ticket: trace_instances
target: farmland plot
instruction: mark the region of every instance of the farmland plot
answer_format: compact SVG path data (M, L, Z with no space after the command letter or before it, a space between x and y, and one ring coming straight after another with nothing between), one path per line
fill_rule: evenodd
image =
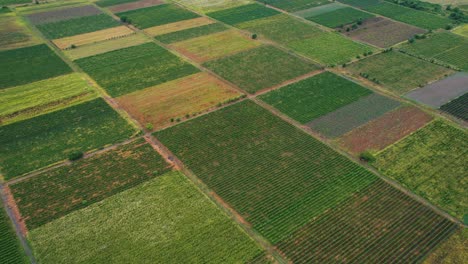
M215 21L205 17L197 17L199 18L190 19L171 23L153 27L148 28L144 30L146 33L152 36L155 36L167 34L174 32L180 31L203 26L215 23Z
M258 245L230 219L222 212L183 175L178 172L170 172L124 192L118 194L31 231L29 236L38 260L43 263L127 263L131 262L186 263L246 263L262 252Z
M4 6L8 5L12 5L21 4L30 3L30 1L28 0L0 0L0 5L6 5Z
M251 93L279 84L283 82L300 76L318 69L315 65L271 46L260 46L260 47L235 54L231 56L205 63L204 65L222 77L248 92Z
M446 239L458 229L458 225L436 213L430 208L420 203L383 181L379 180L358 194L318 217L297 231L293 235L276 245L289 259L293 263L391 263L397 260L406 263L416 263L422 260L435 248L438 243Z
M383 1L381 0L339 0L339 2L340 2L354 6L361 8L365 8L377 5Z
M113 97L115 97L138 90L179 78L198 72L198 69L182 60L165 49L153 43L149 43L136 46L130 47L101 54L77 60L76 63Z
M129 28L125 26L119 26L113 28L105 29L89 33L82 34L53 40L53 42L58 48L63 49L77 48L78 47L84 45L117 38L121 38L135 33L134 31Z
M334 11L340 9L345 8L348 6L339 3L337 2L332 2L334 3L330 3L323 5L307 9L294 12L294 14L303 18L305 18L319 15Z
M454 33L468 38L468 24L464 24L462 25L461 25L456 28L452 31Z
M149 7L162 4L165 3L161 0L141 0L139 1L135 1L127 3L124 3L113 5L107 8L111 11L111 12L116 13L133 10L143 8ZM102 6L104 1L98 1L95 3Z
M135 133L134 128L123 118L101 99L96 99L84 103L36 117L0 127L1 136L0 141L0 170L6 179L10 179L14 177L52 164L66 159L72 153L78 151L87 151L126 139Z
M399 94L403 94L418 87L439 79L449 74L453 73L453 71L444 67L436 65L426 61L421 60L417 58L403 54L399 52L385 52L354 63L345 68L356 75L367 75L368 79L383 85L391 91Z
M120 105L142 124L151 123L155 129L169 125L179 119L190 117L233 99L238 98L240 94L219 80L206 73L198 73L139 91L122 96L117 99Z
M80 75L75 73L61 76L7 89L0 91L0 125L4 125L10 123L19 121L56 110L92 99L98 96L96 92Z
M358 21L364 21L367 19L374 17L374 15L360 10L349 7L345 7L339 9L333 10L329 12L323 13L316 15L310 15L304 18L312 21L317 23L328 27L333 28L339 27L344 25L354 23Z
M0 50L19 48L33 45L38 43L40 41L35 37L33 36L31 31L27 28L24 22L14 15L9 14L0 16Z
M343 135L339 140L339 143L347 150L354 154L358 154L366 150L373 151L379 151L401 139L412 133L425 125L432 120L431 116L415 107L405 106L386 113L380 117Z
M461 119L468 121L468 93L467 93L457 98L450 102L440 107L440 111L441 110Z
M256 3L252 4L231 8L214 12L208 13L208 16L225 23L230 25L234 25L240 23L253 20L267 17L279 14L279 12Z
M363 96L371 94L371 91L353 82L343 78L330 72L325 72L301 81L297 82L260 96L260 99L276 108L290 117L301 123L306 123L316 118L333 111L341 107L357 100Z
M155 6L118 13L116 15L120 17L125 17L130 20L132 24L141 29L144 29L185 20L192 19L199 17L199 15L187 10L172 4L164 4Z
M396 108L400 105L400 103L384 96L376 94L371 94L356 101L318 118L308 123L306 125L322 134L329 137L338 137L372 120L381 116L387 112Z
M468 259L468 251L466 250L468 246L468 229L463 227L461 231L460 229L456 234L451 237L445 242L428 257L423 263L426 264L452 263L463 263L465 259Z
M435 121L394 145L386 149L377 155L377 159L375 166L384 174L400 182L411 190L444 209L459 219L466 217L466 210L468 203L466 192L468 183L466 180L467 170L466 161L468 157L467 149L468 137L465 131L454 127L441 121Z
M237 0L233 1L229 0L177 0L175 1L191 8L192 9L197 10L203 13L211 12L220 10L249 4L255 1L251 0Z
M87 5L81 6L76 7L59 9L50 11L33 13L34 14L27 15L27 17L32 24L37 25L50 23L79 18L81 17L98 15L102 13L99 9L92 5Z
M64 166L14 184L9 186L22 216L26 223L29 230L31 230L78 210L147 181L168 172L171 168L159 154L143 139L139 139L133 142L76 162L68 166Z
M119 5L119 4L132 3L136 1L134 0L99 0L95 2L96 4L97 5L101 7L105 7Z
M0 71L0 90L6 88L25 84L69 73L72 71L67 64L60 59L47 45L43 44L44 45L39 45L17 49L4 51L0 51L0 69L11 69L7 71Z
M326 0L292 0L288 1L276 0L262 0L258 2L264 3L290 12L301 10L302 10L318 6L319 6L330 3Z
M12 224L5 210L3 203L0 198L0 255L2 258L2 263L14 264L29 263L29 262L24 253L16 234Z
M224 24L220 23L213 23L207 25L178 31L161 35L155 37L157 40L167 44L183 41L203 36L220 32L224 31L228 29Z
M291 125L250 101L244 101L156 133L156 137L176 155L210 188L222 199L234 209L261 234L273 243L280 241L305 224L328 209L349 198L352 194L364 188L377 179L373 174Z

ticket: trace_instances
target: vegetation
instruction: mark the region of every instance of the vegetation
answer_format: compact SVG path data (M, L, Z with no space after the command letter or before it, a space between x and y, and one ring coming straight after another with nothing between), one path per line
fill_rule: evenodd
M288 1L278 0L260 0L258 1L290 12L292 12L309 8L329 3L325 0L292 0Z
M167 34L179 31L188 29L195 28L216 23L215 21L206 17L196 17L198 18L184 20L167 24L165 24L148 28L144 30L145 32L146 33L152 36L155 36Z
M2 15L0 18L0 50L6 49L19 48L23 47L30 46L38 42L37 38L34 37L30 31L26 26L24 22L14 15Z
M11 222L4 208L3 202L0 199L0 254L2 257L2 263L15 264L24 264L29 262L24 253Z
M452 32L465 37L468 38L468 24L464 24L462 25L461 25L453 30Z
M29 172L68 158L69 154L75 151L86 151L104 146L130 137L135 131L123 118L101 99L94 100L30 119L0 127L1 136L0 141L0 157L1 165L0 170L7 179Z
M340 2L354 6L362 8L370 7L376 5L377 5L382 1L380 0L339 0L339 2Z
M377 159L375 166L386 175L400 182L411 190L444 209L457 218L462 219L466 213L466 198L465 191L467 187L467 183L463 180L467 174L467 168L465 163L468 157L465 150L468 143L468 137L465 131L456 128L441 121L435 121L394 145L386 149L377 155Z
M360 160L372 163L373 162L376 160L375 156L369 151L365 151L361 153L360 154L359 156Z
M184 176L177 172L171 172L140 185L132 189L113 196L89 207L78 211L31 231L29 236L38 260L42 263L67 263L110 262L114 263L135 262L144 262L148 260L157 260L163 263L181 263L192 262L215 263L243 263L261 253L260 248Z
M214 23L212 24L206 25L198 27L182 30L174 32L156 36L155 38L160 41L167 44L183 41L211 34L227 30L228 29L224 24L220 23Z
M102 14L102 11L92 5L82 5L73 7L66 7L67 3L59 2L56 7L51 3L47 5L36 5L39 6L44 6L44 10L33 10L31 14L27 15L28 20L35 25L45 24L49 23L69 20L87 16L92 16ZM50 6L50 9L46 8ZM28 13L28 11L25 12Z
M238 53L234 55L205 63L204 65L222 77L248 92L251 93L279 84L283 82L305 74L317 69L317 66L300 59L271 46L262 46L257 48Z
M468 253L466 249L468 245L467 246L468 240L468 228L463 228L456 233L456 234L451 237L445 242L432 254L422 263L427 264L434 264L445 263L450 264L463 263L464 259L468 259Z
M71 72L71 70L68 65L64 62L46 45L44 44L12 50L4 51L0 51L0 68L9 70L0 71L0 90L6 88L25 84L65 74Z
M53 40L53 42L58 48L63 49L76 49L77 47L98 42L107 40L112 39L121 38L135 33L133 30L125 26L120 26L111 28L100 30L94 32L86 33L69 37Z
M369 18L375 17L373 16L375 15L365 12L349 7L345 7L325 13L313 16L306 17L306 19L310 20L317 23L331 28L335 28L343 25L355 23L359 21L360 22Z
M13 5L20 4L29 3L32 1L26 0L0 0L0 5Z
M135 1L136 0L99 0L95 3L99 6L104 7L116 5L121 4L127 3Z
M468 121L468 93L465 94L440 107L441 110L461 119Z
M250 101L244 101L156 133L156 137L176 155L209 187L228 204L238 212L261 234L273 243L280 241L305 224L328 209L349 198L351 194L367 186L378 178L374 175L293 126L283 121L266 110Z
M225 23L230 25L234 25L240 23L257 19L271 16L279 14L279 12L273 9L268 8L256 3L252 3L254 4L250 4L232 8L218 11L214 12L208 13L208 16Z
M198 72L198 69L177 57L165 49L153 43L148 43L137 46L130 47L109 52L77 60L76 63L113 97L115 97L172 80Z
M306 123L316 118L333 111L341 107L357 100L363 96L371 94L372 92L358 84L341 77L330 72L326 72L289 85L261 96L260 99L271 105L295 120L301 123Z

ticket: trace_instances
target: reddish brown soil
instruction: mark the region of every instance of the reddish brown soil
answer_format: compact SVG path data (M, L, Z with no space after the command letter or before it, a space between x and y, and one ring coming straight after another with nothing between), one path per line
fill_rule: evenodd
M161 0L142 0L140 1L134 2L116 5L108 8L111 12L116 13L121 12L138 9L157 5L165 3Z
M429 114L428 114L416 108L417 107L406 106L387 113L377 119L347 133L340 140L340 144L351 152L354 153L359 153L368 150L372 150L379 151L401 139L420 128L433 119Z

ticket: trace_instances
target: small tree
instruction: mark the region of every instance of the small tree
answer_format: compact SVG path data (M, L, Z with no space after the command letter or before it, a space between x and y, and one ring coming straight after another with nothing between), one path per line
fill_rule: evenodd
M75 43L74 45L73 43L70 47L71 49L75 49L76 47Z
M152 131L154 127L152 123L147 123L145 127L146 127L147 130Z
M359 156L360 160L371 163L372 161L373 163L376 159L373 154L368 151L366 151L362 152Z
M257 34L252 34L251 37L253 40L257 39L258 35L257 37Z
M70 161L74 161L80 159L84 156L84 153L80 151L74 151L69 154L68 158Z
M408 43L412 44L413 42L414 44L415 40L414 38L410 38L408 41Z

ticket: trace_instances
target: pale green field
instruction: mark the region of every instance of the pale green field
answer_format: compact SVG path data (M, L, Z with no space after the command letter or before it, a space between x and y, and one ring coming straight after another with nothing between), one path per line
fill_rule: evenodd
M206 13L215 11L223 9L226 9L247 4L254 2L253 0L173 0L173 2L177 2L190 8Z
M453 30L452 31L452 32L465 37L468 37L468 24L464 24L458 27Z

